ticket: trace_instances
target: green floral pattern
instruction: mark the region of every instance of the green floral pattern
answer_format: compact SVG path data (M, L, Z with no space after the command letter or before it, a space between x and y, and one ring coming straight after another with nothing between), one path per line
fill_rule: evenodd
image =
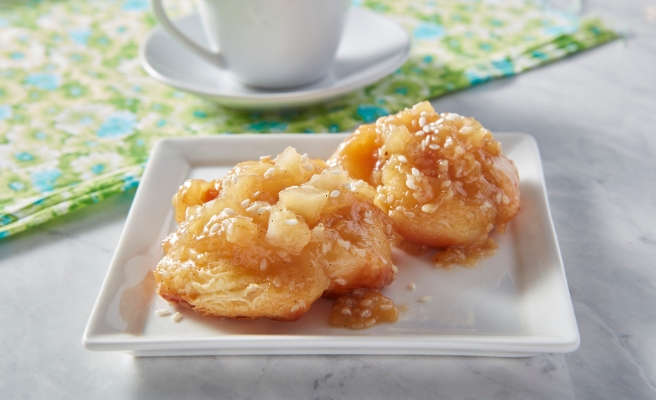
M345 131L418 102L501 77L510 76L614 39L618 35L596 18L583 19L550 10L533 1L453 0L354 0L354 6L366 7L395 19L410 32L413 42L411 58L402 68L378 83L326 104L303 110L267 113L230 110L158 83L143 71L137 58L140 39L157 24L148 9L148 0L5 0L0 6L0 239L138 185L149 151L156 140L166 137L251 132L327 133ZM193 12L191 2L178 1L171 5L171 13L178 16Z

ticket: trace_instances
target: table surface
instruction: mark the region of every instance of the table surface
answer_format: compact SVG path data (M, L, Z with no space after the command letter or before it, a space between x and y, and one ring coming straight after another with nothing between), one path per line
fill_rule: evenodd
M4 398L213 398L230 399L253 398L387 398L620 399L656 398L656 271L653 266L656 255L656 128L656 4L652 1L628 1L598 0L585 3L584 12L611 16L627 29L627 38L510 79L497 81L432 101L436 109L474 116L494 132L524 132L533 135L539 143L549 195L549 199L581 335L581 346L575 353L514 359L469 357L387 356L286 356L139 358L120 353L90 352L82 348L81 336L121 233L134 193L128 192L0 242L0 314L3 322L0 334L0 391Z

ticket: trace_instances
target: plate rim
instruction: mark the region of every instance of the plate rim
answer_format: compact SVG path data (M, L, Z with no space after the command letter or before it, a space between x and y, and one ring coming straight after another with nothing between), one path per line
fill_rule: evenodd
M566 297L566 312L570 330L565 337L529 334L506 335L502 334L475 335L416 333L406 336L400 334L354 335L339 334L333 335L236 334L213 337L185 337L149 338L142 336L125 337L125 333L94 335L91 330L101 317L103 299L107 299L112 274L119 274L117 263L130 235L128 227L139 221L133 210L144 195L149 179L156 158L166 149L185 143L199 145L207 141L216 142L270 139L274 141L295 138L300 140L315 141L316 135L279 133L262 135L263 134L239 134L212 136L168 138L159 140L155 145L136 193L115 251L86 325L82 339L85 349L96 351L123 351L138 355L161 355L212 354L377 354L401 355L408 354L507 356L528 356L541 353L568 353L576 350L580 344L580 335L565 271L548 200L546 184L537 142L532 136L521 133L496 133L495 137L501 141L511 139L529 142L538 156L536 161L539 171L542 200L546 206L547 229L558 261L558 278L563 280ZM350 133L326 134L320 136L334 141L347 137ZM221 347L225 343L248 345L237 349ZM253 347L253 343L269 343L268 347ZM390 341L394 341L394 347L388 347Z

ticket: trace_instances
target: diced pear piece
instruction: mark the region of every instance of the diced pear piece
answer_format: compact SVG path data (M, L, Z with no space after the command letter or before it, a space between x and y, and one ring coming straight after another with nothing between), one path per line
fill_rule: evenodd
M409 143L413 140L413 136L404 125L394 125L390 124L383 127L383 135L385 138L385 150L391 153L405 153L405 150Z
M417 112L422 113L420 112L433 113L434 109L431 104L427 101L423 101L414 105L412 108Z
M285 208L303 217L308 224L312 226L316 224L322 211L328 200L329 192L325 190L318 189L313 186L305 186L288 188L279 193L280 204Z
M253 223L249 218L239 216L234 218L228 226L226 238L228 242L234 243L240 246L245 247L253 246L257 237L258 237L259 231L257 224Z
M311 238L311 232L307 224L304 220L299 220L297 214L278 205L270 214L265 240L270 244L288 252L293 255L298 255L309 242Z

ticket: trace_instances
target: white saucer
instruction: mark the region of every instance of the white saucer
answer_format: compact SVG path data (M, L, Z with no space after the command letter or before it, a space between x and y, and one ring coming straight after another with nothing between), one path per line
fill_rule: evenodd
M247 108L270 109L306 106L330 100L373 83L395 71L408 59L410 48L410 38L401 26L383 16L367 10L353 7L349 12L343 38L338 50L334 65L328 76L312 84L286 90L266 90L249 87L238 82L231 73L219 69L194 54L175 40L159 26L148 34L140 49L141 64L148 73L158 81L223 105L235 108ZM198 43L207 44L198 15L192 14L174 21L177 27Z

